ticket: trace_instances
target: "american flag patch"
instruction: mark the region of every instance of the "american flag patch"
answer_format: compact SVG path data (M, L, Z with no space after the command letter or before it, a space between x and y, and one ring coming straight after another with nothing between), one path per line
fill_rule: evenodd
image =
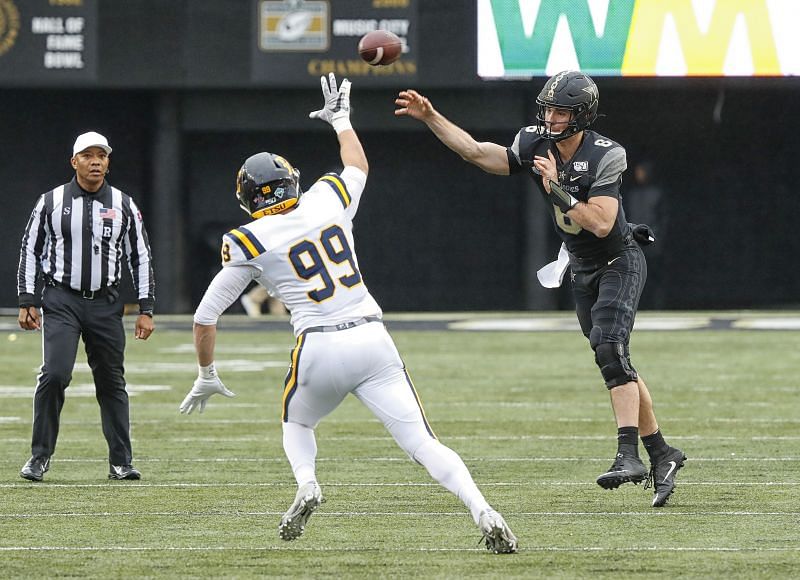
M117 214L115 209L111 208L101 208L99 212L99 217L102 219L115 219Z

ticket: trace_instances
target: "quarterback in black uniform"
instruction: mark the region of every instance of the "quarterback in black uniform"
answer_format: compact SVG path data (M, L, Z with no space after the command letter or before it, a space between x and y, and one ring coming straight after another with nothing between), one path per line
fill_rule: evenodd
M521 128L510 147L477 141L434 109L429 99L412 90L401 91L396 101L395 115L412 117L425 123L442 142L465 159L489 173L504 175L524 172L531 176L548 203L554 225L568 252L573 291L579 323L595 354L595 359L610 394L618 429L618 451L612 466L597 478L597 484L606 489L614 489L627 482L639 483L648 478L648 471L638 455L638 439L640 434L651 461L650 480L654 487L653 507L662 507L674 490L676 475L686 458L682 451L668 445L660 432L647 386L631 364L628 345L638 304L647 276L646 262L639 244L652 241L647 226L632 227L626 220L620 200L621 177L627 166L625 149L617 143L588 129L597 117L599 97L597 86L587 75L577 71L563 71L550 78L538 96L537 125Z

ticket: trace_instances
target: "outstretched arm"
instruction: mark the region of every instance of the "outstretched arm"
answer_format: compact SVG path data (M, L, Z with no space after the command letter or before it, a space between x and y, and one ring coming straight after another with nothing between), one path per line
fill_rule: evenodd
M320 80L324 99L324 107L309 114L309 118L317 118L325 121L332 125L337 134L340 146L340 154L343 165L355 167L367 174L369 169L367 159L360 141L350 122L350 96L351 82L344 78L338 88L334 73L329 73L328 77L322 76Z
M337 134L340 146L340 154L344 167L352 166L362 170L367 175L369 168L366 156L361 143L354 129L352 128Z
M465 160L479 167L488 173L500 175L510 175L506 147L490 142L478 142L471 135L436 111L429 99L411 89L400 92L395 102L398 108L394 111L396 116L408 116L424 122L435 135L449 148L458 154Z

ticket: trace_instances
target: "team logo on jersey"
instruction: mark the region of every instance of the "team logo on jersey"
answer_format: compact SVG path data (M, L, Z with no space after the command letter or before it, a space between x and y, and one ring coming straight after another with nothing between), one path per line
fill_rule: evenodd
M69 206L65 206L63 209L63 214L66 215L70 215L71 213L71 207Z
M574 170L578 172L584 172L588 171L588 162L586 161L574 161L573 166Z

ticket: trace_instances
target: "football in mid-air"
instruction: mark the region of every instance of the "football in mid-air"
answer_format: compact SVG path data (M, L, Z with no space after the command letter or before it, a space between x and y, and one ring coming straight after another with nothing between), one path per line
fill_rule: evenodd
M389 65L398 59L402 51L402 41L398 36L391 32L379 29L370 32L364 35L360 40L358 46L358 51L361 58L372 66L385 65Z

